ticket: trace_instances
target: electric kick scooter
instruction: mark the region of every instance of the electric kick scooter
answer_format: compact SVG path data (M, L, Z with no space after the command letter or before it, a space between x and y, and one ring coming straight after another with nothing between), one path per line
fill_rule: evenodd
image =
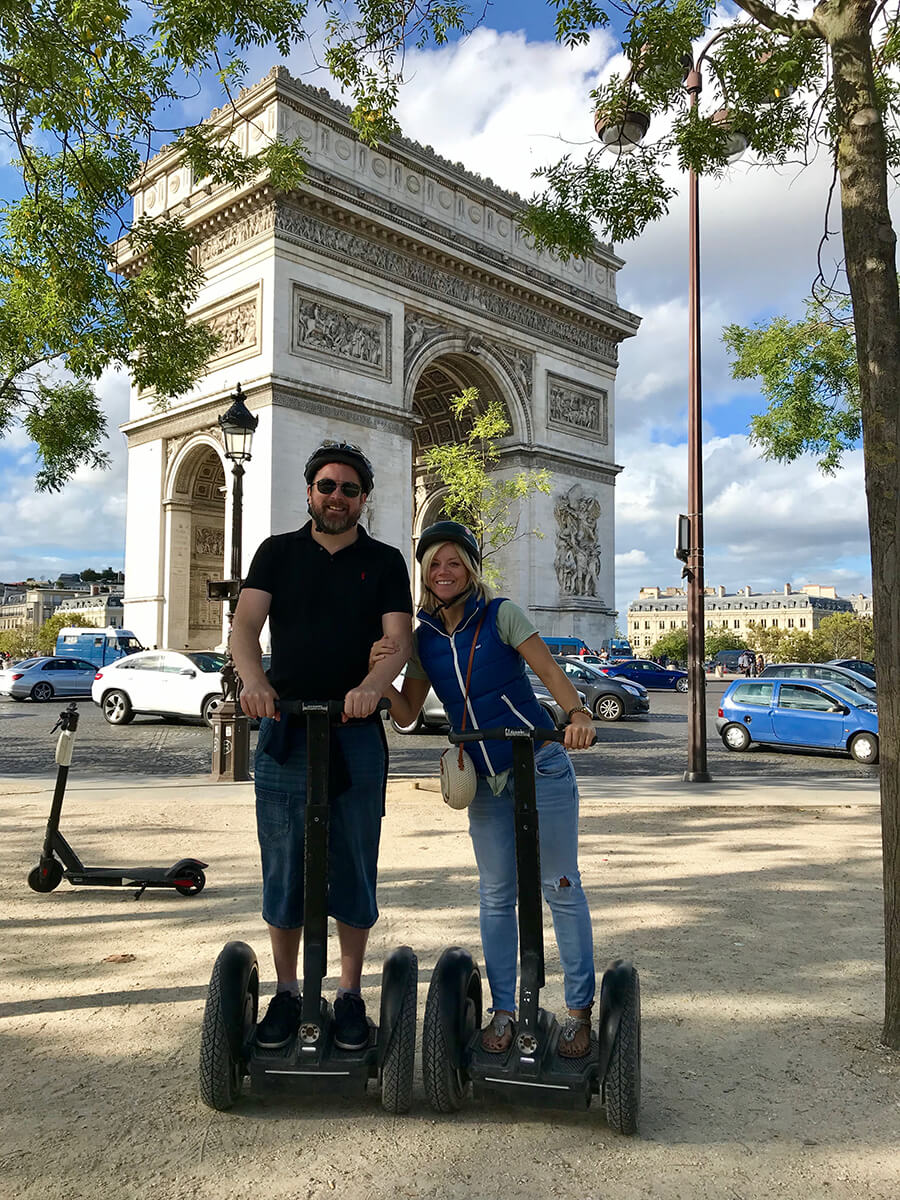
M428 993L423 1030L423 1074L426 1093L433 1108L444 1113L460 1109L470 1081L475 1094L496 1096L527 1105L563 1108L588 1108L594 1095L600 1095L609 1125L617 1133L632 1134L637 1130L640 1095L640 997L638 973L629 961L616 959L604 971L600 987L598 1023L588 1055L574 1060L557 1053L561 1029L554 1015L539 1007L539 993L545 982L538 816L535 797L534 743L564 740L564 733L556 730L501 728L449 734L450 743L507 739L513 741L513 765L520 958L520 995L517 1034L506 1053L489 1053L481 1047L482 998L480 970L469 953L458 946L444 950L435 968Z
M213 968L203 1020L200 1059L200 1095L205 1104L219 1111L230 1109L239 1097L246 1075L254 1092L280 1088L314 1095L326 1090L356 1096L365 1091L369 1079L379 1080L382 1105L388 1112L405 1113L411 1106L414 1069L418 970L416 954L407 946L396 948L383 966L379 1025L369 1019L370 1035L367 1047L350 1051L337 1048L333 1038L333 1006L321 994L327 967L327 910L329 823L328 793L330 724L341 719L343 702L277 702L281 716L305 715L308 741L307 796L305 823L305 880L302 1001L298 1034L285 1048L262 1050L255 1042L259 997L259 971L256 953L244 941L229 942L220 953ZM388 701L380 701L379 710L390 707Z
M28 874L28 885L32 890L42 893L52 892L64 878L74 885L113 887L139 887L134 898L138 899L147 888L172 888L182 896L194 896L203 889L206 881L204 869L209 865L194 858L183 858L169 868L147 866L125 867L86 867L59 830L63 801L79 717L76 704L72 702L62 711L52 732L61 731L56 745L55 760L58 765L56 784L39 864Z

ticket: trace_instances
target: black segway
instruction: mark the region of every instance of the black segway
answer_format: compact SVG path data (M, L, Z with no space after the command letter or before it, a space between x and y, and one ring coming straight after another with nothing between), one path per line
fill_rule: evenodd
M319 1094L324 1089L341 1094L360 1095L370 1079L379 1079L383 1108L392 1113L406 1113L411 1105L415 1055L418 966L414 952L407 946L396 948L383 966L379 1025L370 1021L369 1045L359 1050L342 1050L333 1043L333 1006L321 994L327 967L327 879L329 820L328 794L330 722L341 718L343 702L280 702L281 716L305 715L308 740L307 800L305 822L305 906L301 1016L297 1037L283 1049L263 1050L255 1044L259 994L259 972L256 954L244 941L228 942L214 964L203 1020L200 1057L200 1092L203 1102L215 1110L227 1110L236 1102L247 1075L254 1091L288 1087L300 1093Z
M28 873L28 885L34 891L44 893L52 892L65 877L71 884L98 887L138 887L135 900L148 888L171 888L183 896L197 895L207 882L204 871L208 864L194 858L183 858L168 868L147 866L125 867L86 867L59 830L60 819L69 768L73 754L75 734L79 719L77 707L73 701L62 711L52 732L60 730L54 757L58 767L56 784L39 864Z
M444 1113L459 1109L470 1083L474 1092L529 1105L563 1108L588 1108L594 1095L601 1095L610 1128L624 1134L636 1133L640 1098L640 996L638 972L628 960L614 960L602 975L597 1030L591 1032L591 1050L584 1058L566 1058L557 1053L561 1029L555 1017L539 1007L539 993L545 982L538 823L535 795L534 742L563 741L564 733L554 730L503 728L449 734L451 743L505 739L513 740L513 761L520 954L520 997L517 1035L506 1053L489 1053L481 1047L481 981L479 969L469 953L458 946L445 949L437 963L428 992L423 1029L423 1071L426 1093L433 1108Z

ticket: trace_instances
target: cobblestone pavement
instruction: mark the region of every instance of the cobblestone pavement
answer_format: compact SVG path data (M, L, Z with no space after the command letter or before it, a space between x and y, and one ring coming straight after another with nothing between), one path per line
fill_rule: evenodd
M96 778L133 775L161 778L207 774L211 760L211 732L201 723L168 723L157 717L137 717L131 725L113 728L105 723L98 706L87 698L78 701L81 719L72 771ZM679 775L685 768L687 751L687 695L653 691L650 716L608 724L597 722L598 747L575 755L577 772L584 777ZM726 752L714 728L717 703L726 685L717 681L707 685L709 770L716 777L764 775L844 780L877 777L878 767L862 767L846 756L751 748L747 753ZM55 772L51 731L63 702L58 700L43 704L0 697L0 776L51 777ZM388 729L392 776L435 776L438 759L447 742L440 734L401 736ZM256 732L251 732L251 753L255 746Z

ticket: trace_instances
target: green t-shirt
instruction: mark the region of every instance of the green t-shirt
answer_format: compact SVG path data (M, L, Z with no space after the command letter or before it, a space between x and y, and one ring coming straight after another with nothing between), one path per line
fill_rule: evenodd
M538 631L524 612L516 604L509 600L503 600L497 608L497 629L501 640L515 649ZM414 632L412 654L407 665L406 674L410 679L427 680L428 677L419 660L416 636Z

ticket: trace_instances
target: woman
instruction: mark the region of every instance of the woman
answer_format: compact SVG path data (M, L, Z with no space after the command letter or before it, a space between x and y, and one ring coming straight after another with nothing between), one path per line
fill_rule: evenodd
M564 744L569 750L586 748L594 742L593 718L525 614L509 600L493 597L481 579L479 543L465 525L443 520L425 529L418 544L423 600L416 631L416 652L408 665L401 693L391 687L392 714L401 726L415 722L431 685L443 702L454 730L460 728L465 708L467 729L502 726L543 727L547 720L526 677L525 663L540 677L568 717ZM517 967L516 873L511 744L505 740L467 744L478 778L477 792L469 808L469 826L480 877L480 924L484 957L492 999L492 1019L482 1032L482 1045L487 1052L505 1053L515 1036L515 998ZM578 790L571 761L561 743L545 742L535 749L536 795L539 816L542 889L551 910L564 974L567 1011L558 1051L563 1057L580 1058L590 1051L590 1020L595 984L590 915L577 864ZM391 649L384 638L372 648L374 658ZM473 642L475 646L467 698L464 687Z

